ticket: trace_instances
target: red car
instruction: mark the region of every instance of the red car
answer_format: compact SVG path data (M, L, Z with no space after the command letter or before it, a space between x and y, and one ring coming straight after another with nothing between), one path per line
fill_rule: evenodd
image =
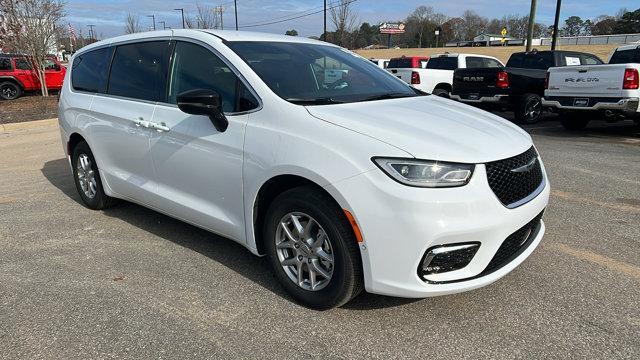
M41 87L36 73L29 58L23 55L0 54L0 99L7 100L12 100L21 96L24 91L39 91ZM57 90L61 89L66 72L66 68L54 58L49 58L45 60L45 79L48 90Z
M428 56L404 56L397 58L392 58L389 62L387 69L413 68L425 68L429 58Z

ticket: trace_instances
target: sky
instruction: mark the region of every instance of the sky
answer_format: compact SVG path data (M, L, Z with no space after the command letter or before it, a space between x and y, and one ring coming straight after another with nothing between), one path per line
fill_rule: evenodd
M88 34L88 24L95 24L95 32L100 39L124 34L124 20L128 12L139 16L141 25L145 28L152 26L152 19L146 15L155 15L157 27L159 21L165 21L168 27L181 28L181 14L173 8L184 8L187 13L195 14L196 0L101 0L67 0L66 5L67 17L65 21L73 26L77 34L81 29L84 34ZM353 5L360 21L375 24L385 21L404 20L411 11L421 5L432 6L434 10L452 17L459 16L467 9L473 10L483 16L491 18L511 14L528 14L530 7L530 0L454 0L442 1L406 0L356 0ZM322 10L324 0L237 0L239 26L244 26L292 17L306 11ZM561 20L576 14L584 19L593 18L603 14L614 15L621 7L633 10L640 7L638 0L563 0L562 5ZM284 34L287 29L296 29L301 36L317 36L322 33L323 23L323 13L317 14L290 21L263 26L242 28L248 30ZM539 0L535 21L551 25L553 22L556 0ZM225 0L206 1L198 0L202 3L213 7L221 4L225 7L224 20L225 29L231 29L235 24L233 1ZM332 25L328 19L329 31ZM331 3L337 0L327 0Z

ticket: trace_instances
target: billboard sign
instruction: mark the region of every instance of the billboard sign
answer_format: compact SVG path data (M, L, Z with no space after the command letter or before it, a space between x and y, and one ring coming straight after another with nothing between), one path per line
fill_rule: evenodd
M385 34L401 34L405 32L405 24L403 23L381 23L379 29L380 29L380 33Z

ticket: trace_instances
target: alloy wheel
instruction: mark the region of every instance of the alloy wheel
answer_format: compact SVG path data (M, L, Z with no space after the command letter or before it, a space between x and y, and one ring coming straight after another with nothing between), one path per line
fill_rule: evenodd
M310 291L319 291L328 285L332 277L334 269L334 257L331 242L322 226L313 218L307 214L300 212L293 212L285 215L280 221L276 231L275 243L278 259L289 279L303 289Z
M542 111L542 105L540 100L538 99L531 99L526 103L525 110L525 117L526 117L528 121L533 121L539 117Z
M76 167L76 171L78 179L79 184L83 192L86 197L92 199L96 196L97 192L97 184L94 170L92 168L92 162L88 155L83 153L78 156Z
M9 85L5 85L0 89L0 93L1 93L3 98L8 99L14 99L17 95L17 89Z

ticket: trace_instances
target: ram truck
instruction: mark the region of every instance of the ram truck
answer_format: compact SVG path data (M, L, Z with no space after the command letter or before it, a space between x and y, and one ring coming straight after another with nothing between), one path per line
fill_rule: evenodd
M454 70L462 68L499 68L504 67L504 64L494 57L470 54L447 54L436 55L430 58L426 64L425 68L407 69L398 69L395 75L415 88L425 92L444 97L449 97L451 92L454 73Z
M539 122L543 112L542 98L544 94L546 73L549 68L558 66L595 65L604 63L597 56L585 53L568 51L534 51L528 52L521 52L512 54L505 67L497 68L479 68L457 69L454 73L452 92L450 97L455 100L474 105L490 110L513 111L517 122L527 124Z
M584 129L590 121L596 118L603 118L610 122L626 119L633 119L640 125L640 45L635 44L620 47L613 52L607 65L550 68L547 74L547 85L543 104L561 115L561 123L567 130L577 130Z

